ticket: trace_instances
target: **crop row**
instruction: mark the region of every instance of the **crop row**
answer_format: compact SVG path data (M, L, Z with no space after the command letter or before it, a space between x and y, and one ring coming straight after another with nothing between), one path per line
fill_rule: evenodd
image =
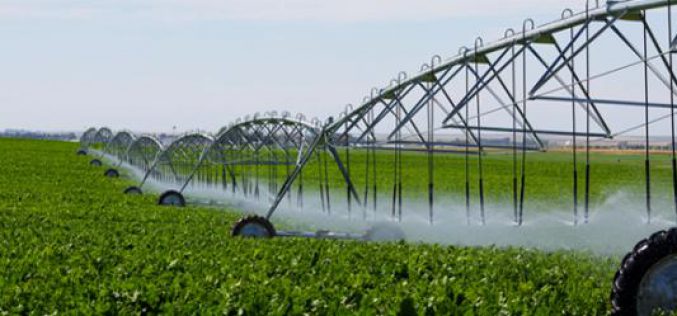
M462 248L435 245L287 239L259 240L232 239L229 235L230 226L238 216L238 210L219 210L191 207L180 209L158 207L151 196L125 196L119 192L129 183L126 179L113 180L101 177L101 169L89 168L86 158L74 156L76 145L68 143L0 139L0 313L50 314L56 312L79 314L152 312L250 314L317 314L362 313L370 314L421 313L456 314L604 314L608 307L609 284L618 261L575 252L549 253L524 249Z

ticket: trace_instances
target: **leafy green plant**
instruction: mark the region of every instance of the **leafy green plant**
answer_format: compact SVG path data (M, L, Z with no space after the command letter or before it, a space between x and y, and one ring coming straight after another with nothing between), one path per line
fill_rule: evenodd
M239 216L238 211L193 207L179 209L156 206L153 196L125 196L121 192L130 182L124 179L110 179L102 176L102 169L89 167L87 158L75 156L76 144L55 142L0 139L0 314L126 314L149 313L204 314L386 314L454 314L458 315L537 314L593 315L606 313L609 284L619 260L569 251L550 253L526 249L463 248L434 245L293 239L249 240L229 238L230 227Z

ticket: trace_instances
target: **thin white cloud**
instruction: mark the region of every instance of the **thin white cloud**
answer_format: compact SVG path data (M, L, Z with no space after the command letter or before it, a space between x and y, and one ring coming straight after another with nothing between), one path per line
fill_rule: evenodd
M10 0L0 3L0 18L81 18L134 17L164 20L222 20L245 21L314 21L337 22L390 21L409 21L463 17L496 16L517 13L552 12L553 18L565 7L580 8L584 1L580 0L480 0L469 1L449 0L135 0L108 0L86 1L62 0Z

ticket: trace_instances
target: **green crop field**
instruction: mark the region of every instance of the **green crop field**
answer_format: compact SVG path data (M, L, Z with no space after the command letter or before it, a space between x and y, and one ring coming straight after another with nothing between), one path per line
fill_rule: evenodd
M465 248L397 243L369 243L341 241L285 239L261 240L234 239L228 236L231 225L240 215L235 211L189 207L181 209L159 207L152 196L125 196L119 192L131 182L123 178L114 180L102 177L102 170L88 166L88 158L74 155L78 144L56 142L0 139L0 314L129 314L133 313L228 314L402 314L504 314L575 315L607 313L611 279L620 260L573 252L545 252L519 249Z

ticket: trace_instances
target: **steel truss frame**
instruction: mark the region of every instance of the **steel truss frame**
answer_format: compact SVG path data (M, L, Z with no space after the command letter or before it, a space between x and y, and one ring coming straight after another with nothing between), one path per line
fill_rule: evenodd
M117 166L128 160L128 152L131 145L135 142L137 138L132 132L126 131L117 132L107 144L103 151L103 153L107 154L118 159Z
M584 221L588 220L589 204L590 160L589 151L591 138L612 138L618 135L610 126L602 108L643 107L647 112L647 122L639 127L647 128L647 149L650 122L648 118L649 109L670 109L672 121L673 149L673 177L675 181L675 203L677 203L677 165L674 158L674 86L677 81L672 65L672 57L677 41L670 30L669 41L660 41L647 17L647 10L667 12L672 4L670 0L636 0L632 1L610 1L604 5L587 5L585 11L577 14L565 9L560 20L536 28L532 19L525 20L520 33L509 28L501 40L485 45L480 37L472 49L463 47L456 56L444 62L438 55L421 67L421 72L410 78L403 72L384 89L375 88L359 107L346 109L336 121L330 119L321 129L279 191L267 214L267 218L271 217L314 152L325 147L360 148L371 151L388 149L394 151L396 166L401 163L401 153L408 150L428 152L430 223L434 222L434 154L454 151L452 147L460 147L467 156L493 148L512 149L515 157L513 172L513 198L515 222L522 225L525 194L526 152L547 150L542 137L548 135L571 137L576 145L578 138L584 138L586 153ZM600 97L591 88L591 82L631 67L645 67L644 85L648 88L649 76L661 83L670 99L670 103L650 101L648 91L644 101L625 99L621 96L612 99ZM622 49L628 49L637 58L632 63L597 74L591 73L591 52L597 42L609 37ZM533 102L569 105L573 117L573 129L535 127L527 111ZM481 132L504 133L512 136L512 145L496 146L485 141ZM393 216L401 218L401 175L396 172L393 193ZM461 130L466 140L459 142L441 140L440 131ZM482 166L482 155L478 157L481 219L484 224L484 200ZM488 115L501 114L512 123L507 126L493 126L486 123ZM647 152L647 211L650 215L649 156ZM576 112L584 113L585 128L576 127ZM574 199L575 223L579 221L578 192ZM643 31L644 41L628 36L632 31ZM469 186L466 182L466 204L469 212ZM578 181L574 181L574 193L578 191ZM574 167L574 177L578 180L578 170ZM366 192L363 199L367 205Z
M103 148L95 148L98 149L103 149L110 141L114 135L110 128L104 127L96 131L96 132L89 143L86 145L89 147L100 146Z
M94 138L97 132L96 128L93 127L88 129L81 135L80 140L80 148L83 149L87 149L94 140Z
M126 153L126 162L135 167L139 168L145 172L148 172L157 158L165 149L161 142L156 137L146 135L136 138L135 140L129 147Z
M279 183L278 167L285 166L286 174L281 177L288 179L292 170L298 169L309 148L316 148L320 133L317 122L310 124L304 121L302 115L293 120L288 113L282 117L274 117L269 112L269 117L260 117L256 115L222 129L211 145L205 148L195 166L183 183L179 191L181 194L196 176L202 180L225 189L229 186L233 194L238 193L246 197L261 198L264 184L267 184L267 194L273 203L278 204L286 197L291 203L292 193L288 188L285 195L278 196ZM336 164L350 190L351 200L360 201L349 175L335 147L328 143L322 149ZM304 189L302 179L297 188L297 206L303 207ZM326 205L326 211L330 212L328 188L321 186L323 206ZM269 178L264 182L261 178L264 174Z
M142 188L149 178L159 181L182 183L189 178L193 168L207 149L211 146L214 141L213 136L198 132L196 133L188 133L178 138L165 148L156 139L149 137L140 138L145 143L134 144L129 148L135 150L137 159L142 158L144 166L148 166L147 163L155 151L155 156L153 161L147 169L138 187Z

